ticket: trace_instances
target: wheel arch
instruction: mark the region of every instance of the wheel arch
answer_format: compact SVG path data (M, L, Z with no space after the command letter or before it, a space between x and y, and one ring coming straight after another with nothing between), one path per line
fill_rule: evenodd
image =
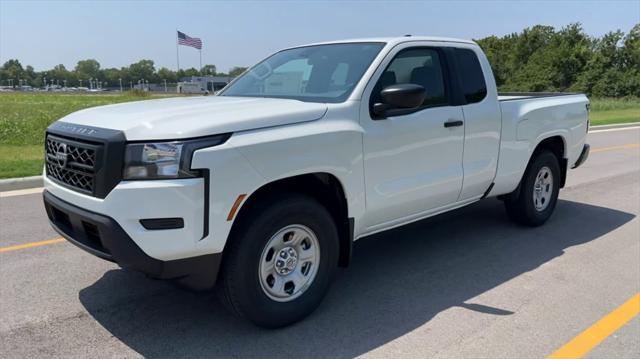
M531 155L527 165L527 169L535 156L542 151L548 150L554 154L558 160L561 174L560 184L560 188L565 187L568 165L567 142L564 136L559 134L557 135L549 136L539 141Z
M561 174L560 183L560 188L565 187L568 166L566 138L559 134L555 134L543 138L539 140L529 156L529 159L516 188L512 192L498 196L499 199L519 198L522 182L530 167L533 160L537 154L545 150L548 150L554 154L558 160Z
M229 237L232 241L235 233L251 215L253 210L261 204L275 200L281 193L300 193L313 198L325 207L334 219L338 230L339 242L339 266L347 267L351 259L354 233L354 219L350 217L347 199L343 184L335 175L325 172L314 172L281 178L264 184L251 193L244 201L236 215Z

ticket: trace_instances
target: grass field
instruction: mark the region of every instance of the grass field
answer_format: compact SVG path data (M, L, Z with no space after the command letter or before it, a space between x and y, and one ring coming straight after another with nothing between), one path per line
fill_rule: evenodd
M143 100L153 97L130 93L118 94L93 94L89 95L36 93L0 93L0 178L7 178L37 175L42 172L43 164L43 153L44 131L49 124L68 114L85 108L116 103Z
M144 100L155 96L147 97L134 94L105 94L77 95L38 93L0 93L0 178L7 178L37 175L42 172L44 131L50 123L68 114L84 108L122 102ZM635 122L640 121L640 99L591 99L591 124L596 125L616 123Z
M591 110L590 117L592 125L597 125L614 124L634 122L640 122L640 98L634 99L591 99Z

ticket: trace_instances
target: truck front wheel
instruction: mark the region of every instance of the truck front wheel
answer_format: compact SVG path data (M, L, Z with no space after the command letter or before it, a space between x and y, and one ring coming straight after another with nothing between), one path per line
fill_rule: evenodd
M560 169L557 157L551 151L542 151L533 158L527 169L517 193L510 194L505 200L505 207L510 218L520 224L532 226L539 226L546 222L552 214L556 205L559 192L560 180Z
M259 326L275 328L291 324L305 317L318 307L328 289L337 266L339 246L337 229L332 217L322 205L310 197L291 194L277 200L271 200L252 208L240 219L239 228L230 240L223 262L220 293L223 301L235 314L248 319Z

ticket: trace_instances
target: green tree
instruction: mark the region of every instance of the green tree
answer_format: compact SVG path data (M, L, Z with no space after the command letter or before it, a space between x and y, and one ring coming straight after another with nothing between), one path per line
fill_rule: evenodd
M201 69L200 74L203 76L215 76L217 72L216 71L216 66L212 64L207 64Z
M243 73L243 72L247 70L247 67L243 67L235 66L237 67L233 67L229 72L229 76L234 77L236 77Z
M0 73L0 77L3 81L2 82L8 85L10 80L12 80L13 85L16 86L18 85L18 80L24 78L24 70L19 60L15 59L11 59L3 64L2 69Z
M134 82L143 79L150 82L156 82L158 76L155 76L155 72L154 61L145 59L146 60L141 60L136 63L130 65L128 70L129 76Z
M100 75L100 66L99 62L94 59L88 59L84 60L80 60L75 67L75 71L79 78L82 78L83 80L87 80L90 78L98 78Z
M120 80L122 79L123 88L127 80L123 78L121 70L116 68L108 68L101 71L102 75L102 79L107 82L109 87L119 88Z
M173 71L165 67L159 69L157 75L160 81L165 80L169 83L176 83L177 81L177 77L176 72Z

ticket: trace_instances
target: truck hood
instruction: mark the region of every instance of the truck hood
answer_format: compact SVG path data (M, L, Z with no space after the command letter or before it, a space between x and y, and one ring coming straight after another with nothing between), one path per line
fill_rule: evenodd
M124 131L127 140L158 140L197 137L311 121L323 118L328 106L322 103L312 103L286 99L210 96L200 97L182 97L124 103L90 108L73 113L60 120L67 123Z

